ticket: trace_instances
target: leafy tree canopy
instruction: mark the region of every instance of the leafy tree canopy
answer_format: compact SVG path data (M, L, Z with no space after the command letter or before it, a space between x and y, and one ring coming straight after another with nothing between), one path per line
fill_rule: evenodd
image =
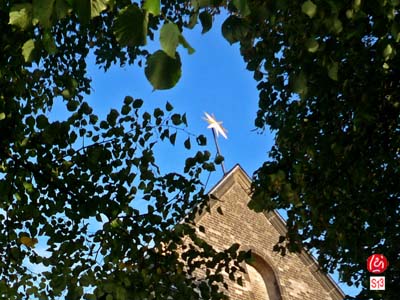
M112 109L104 119L100 119L84 98L91 92L86 63L89 52L94 54L98 65L106 70L113 64L145 64L145 74L155 89L171 88L179 80L181 63L176 49L180 44L190 52L194 51L182 35L182 28L186 23L187 3L172 1L146 1L142 3L129 1L36 0L32 1L0 1L1 57L0 82L0 299L118 299L219 299L224 297L219 288L223 279L222 270L234 278L234 271L241 269L237 262L245 258L245 253L237 254L238 244L218 253L196 236L189 216L199 210L205 198L204 188L199 179L202 170L213 171L215 167L208 151L203 150L188 158L182 174L162 172L158 167L154 151L161 140L176 144L178 132L186 136L184 146L189 150L193 141L205 146L205 136L194 137L186 132L186 114L175 113L170 103L151 112L142 111L143 100L126 95L120 109ZM67 115L64 119L52 120L48 114L54 104L63 101ZM150 54L144 46L160 28L160 50ZM194 279L199 268L208 271L203 281ZM148 201L147 209L138 210L134 204L140 200ZM44 246L47 251L37 251L34 246ZM185 241L186 235L193 241L190 245Z
M174 241L171 251L175 254L180 230L170 230L193 204L202 196L195 192L200 168L212 169L205 151L188 160L186 179L177 175L159 175L152 150L157 140L153 132L175 144L176 127L186 123L182 115L169 117L161 108L151 113L139 113L140 100L127 97L121 110L112 110L105 120L99 121L82 98L91 91L84 61L91 50L96 57L96 63L106 70L113 64L145 64L145 75L156 90L174 87L181 75L181 63L177 48L180 44L191 54L194 50L183 36L184 28L193 28L199 21L205 33L212 27L213 17L223 6L229 13L220 30L229 43L240 43L241 53L260 90L259 110L255 123L261 130L268 126L277 135L270 159L255 173L253 198L250 207L257 211L282 208L288 211L288 233L274 248L279 251L297 251L303 246L316 250L321 267L329 272L338 267L343 281L364 285L363 296L379 299L396 299L400 281L399 184L400 133L399 116L399 0L348 1L316 0L299 1L215 0L170 1L86 0L35 0L31 1L2 1L0 13L1 38L0 139L1 240L3 257L1 265L4 280L0 281L0 290L12 295L25 292L19 287L32 285L28 293L53 297L67 291L71 300L86 292L85 287L93 287L97 296L111 295L123 300L133 277L147 294L156 285L155 295L169 294L171 284L181 296L194 290L183 288L190 282L176 256L163 255L163 241ZM369 293L365 263L371 253L384 253L391 264L387 272L387 292ZM50 122L45 115L57 97L62 97L71 115L66 121ZM153 269L152 259L154 254L170 268L171 275L167 278L139 271ZM145 216L131 209L130 203L135 195L155 201ZM38 257L32 248L37 236L47 236L51 254L49 258ZM37 279L22 265L28 258L31 263L42 263L52 270ZM146 49L146 41L153 38L157 30L160 34L160 50L150 54ZM87 221L96 217L105 225L93 235L89 235ZM94 253L101 253L103 266L95 267L99 263ZM59 276L70 270L67 277Z
M286 238L276 245L275 250L298 250L303 246L316 251L320 265L326 270L331 271L338 267L342 281L364 285L363 296L378 299L396 299L400 286L400 267L399 263L400 243L400 133L400 69L399 45L400 37L399 1L352 1L308 0L304 1L249 1L251 14L245 18L230 17L232 23L241 32L231 36L232 30L224 36L233 42L240 40L241 53L259 84L259 109L255 123L260 129L267 126L276 133L275 144L270 153L271 161L266 162L254 175L254 194L251 207L257 211L281 208L288 211L288 232ZM373 252L386 255L391 265L385 274L387 281L386 292L369 292L369 277L366 267L366 260Z

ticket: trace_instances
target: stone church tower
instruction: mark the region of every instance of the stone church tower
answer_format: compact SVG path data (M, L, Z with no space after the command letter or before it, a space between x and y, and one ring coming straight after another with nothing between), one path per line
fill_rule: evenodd
M244 250L251 249L254 256L253 265L246 265L247 274L243 274L244 282L243 287L230 281L228 292L230 299L237 300L338 300L344 298L344 294L330 277L318 271L318 266L314 258L305 251L299 254L288 254L283 257L278 253L273 252L272 248L276 243L280 235L285 235L285 223L277 213L273 212L262 214L250 210L247 205L250 199L249 195L251 180L241 167L237 165L209 192L218 198L218 200L212 200L210 213L204 213L196 218L196 223L205 227L205 233L199 232L199 236L204 239L217 250L221 250L227 248L234 243L239 243ZM222 216L217 210L222 210Z

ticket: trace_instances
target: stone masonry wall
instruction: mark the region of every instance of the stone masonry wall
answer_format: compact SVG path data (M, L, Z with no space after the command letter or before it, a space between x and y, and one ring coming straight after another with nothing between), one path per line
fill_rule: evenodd
M248 208L250 181L248 177L240 167L236 166L211 192L220 199L212 203L210 213L204 213L196 219L197 224L205 227L205 233L197 233L204 239L218 250L227 248L234 243L238 243L245 249L250 249L272 268L273 272L270 276L275 277L275 292L267 285L270 295L265 295L265 299L274 300L278 299L287 300L317 300L330 299L334 300L343 299L343 294L328 276L317 271L317 266L314 260L306 253L298 254L289 254L284 257L272 251L272 247L277 242L279 235L284 233L284 224L276 213L263 214L252 211ZM258 299L260 293L255 290L261 288L254 283L253 288L246 273L243 287L230 281L228 293L231 299L238 299L243 300ZM218 207L222 208L223 216L216 211ZM271 280L264 277L266 281Z

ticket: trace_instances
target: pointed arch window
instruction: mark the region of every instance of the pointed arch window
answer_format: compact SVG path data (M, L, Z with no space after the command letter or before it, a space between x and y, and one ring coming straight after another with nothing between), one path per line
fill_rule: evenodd
M282 300L280 291L278 283L274 272L271 266L263 259L259 256L253 253L252 256L252 264L246 264L246 267L251 289L252 296L254 300Z

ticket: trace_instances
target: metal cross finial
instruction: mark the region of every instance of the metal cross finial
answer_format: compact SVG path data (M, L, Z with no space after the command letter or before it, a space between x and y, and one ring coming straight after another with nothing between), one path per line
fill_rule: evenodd
M222 126L222 122L216 120L214 115L211 115L205 112L205 115L204 120L206 120L209 124L207 128L208 128L212 129L214 140L216 145L217 153L220 157L221 155L220 151L217 139L220 133L226 140L227 138L227 130ZM224 162L222 162L221 165L224 176L226 173L224 165Z

